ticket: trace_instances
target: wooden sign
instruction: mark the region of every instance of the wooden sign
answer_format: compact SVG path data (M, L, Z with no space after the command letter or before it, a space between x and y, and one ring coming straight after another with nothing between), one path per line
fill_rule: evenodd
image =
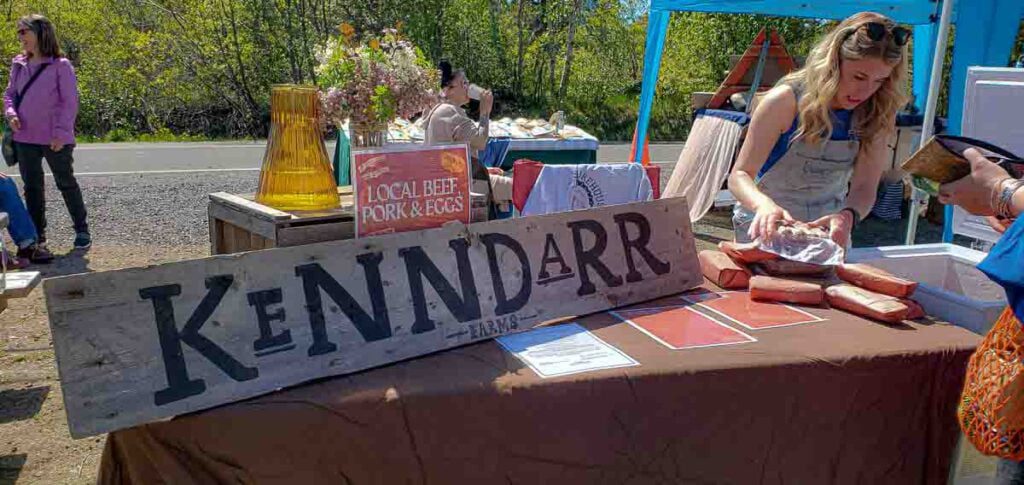
M353 181L356 215L356 237L360 237L435 228L451 221L470 223L470 169L467 145L424 146L424 145L399 146L353 153Z
M256 396L317 378L349 373L525 329L552 319L592 313L682 292L702 283L685 199L676 198L465 226L456 222L437 229L220 256L147 267L53 278L43 282L70 432L80 438Z

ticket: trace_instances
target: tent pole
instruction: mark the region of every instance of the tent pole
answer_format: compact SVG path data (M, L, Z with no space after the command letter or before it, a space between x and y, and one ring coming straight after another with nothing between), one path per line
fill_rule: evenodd
M665 39L671 12L652 9L648 15L647 38L644 56L644 75L642 83L639 110L635 136L636 142L635 152L631 154L631 162L640 163L647 135L653 100L657 84Z
M927 100L921 134L919 148L924 146L933 135L934 124L936 116L936 110L943 70L943 66L947 45L951 13L954 0L943 0L938 32L934 52ZM913 245L915 241L919 216L918 208L925 195L918 188L913 188L910 204L910 212L905 242L906 245Z

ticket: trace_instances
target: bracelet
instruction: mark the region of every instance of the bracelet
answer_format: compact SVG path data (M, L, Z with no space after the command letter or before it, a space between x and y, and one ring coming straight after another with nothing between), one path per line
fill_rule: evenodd
M1000 183L1002 187L998 194L998 199L994 207L994 212L998 215L1008 219L1013 219L1012 208L1012 201L1014 196L1018 190L1024 187L1024 180L1012 179L1008 179Z

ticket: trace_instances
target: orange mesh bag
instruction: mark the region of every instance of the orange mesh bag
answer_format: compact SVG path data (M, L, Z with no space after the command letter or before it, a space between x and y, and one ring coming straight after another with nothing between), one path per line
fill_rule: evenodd
M958 417L961 427L969 441L982 453L1018 461L1024 460L1024 331L1009 306L1003 313L969 360L964 388L958 411Z

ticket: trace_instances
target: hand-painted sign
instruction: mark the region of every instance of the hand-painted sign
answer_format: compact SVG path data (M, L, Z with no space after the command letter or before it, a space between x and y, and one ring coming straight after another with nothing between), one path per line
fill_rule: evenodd
M49 279L43 282L71 435L88 436L259 395L321 377L349 373L525 329L551 319L592 313L685 291L702 283L685 199L677 198L526 218L465 225L456 224L430 230L213 257L154 266Z
M353 153L353 180L356 216L356 237L435 228L450 221L470 222L470 171L467 145L429 146L413 145L408 147L401 146Z

